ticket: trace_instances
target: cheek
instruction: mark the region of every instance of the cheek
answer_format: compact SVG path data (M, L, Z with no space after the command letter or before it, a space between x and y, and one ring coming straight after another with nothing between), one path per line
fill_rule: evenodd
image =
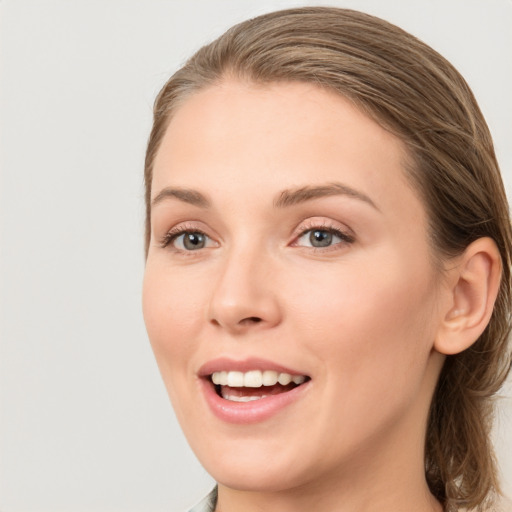
M373 261L388 262L380 265L348 265L328 269L324 276L321 272L315 274L314 286L303 285L289 296L296 298L292 307L300 318L301 330L306 333L315 354L321 354L328 373L343 381L343 385L355 390L374 385L387 387L388 381L409 386L419 379L427 361L434 335L434 312L435 295L432 272L424 263L413 266L395 255L389 254Z
M200 299L201 293L200 287L191 286L190 280L183 279L178 271L171 272L148 264L145 273L143 287L143 313L147 331L158 364L165 380L170 376L182 373L187 369L186 362L194 351L203 311Z

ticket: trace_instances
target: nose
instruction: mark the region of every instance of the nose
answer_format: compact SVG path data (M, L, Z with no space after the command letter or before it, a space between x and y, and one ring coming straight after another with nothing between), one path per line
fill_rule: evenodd
M247 248L232 253L223 263L212 293L209 308L209 322L218 328L222 328L233 334L242 334L255 329L265 329L278 325L281 320L281 310L272 266L267 258L263 254L252 252Z

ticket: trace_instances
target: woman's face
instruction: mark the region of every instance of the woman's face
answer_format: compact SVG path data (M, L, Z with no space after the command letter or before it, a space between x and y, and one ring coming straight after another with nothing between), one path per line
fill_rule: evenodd
M340 96L306 84L293 83L261 86L229 81L194 94L178 109L168 128L155 161L152 188L152 232L144 282L143 307L149 337L176 414L191 445L205 468L222 484L239 489L264 490L290 489L344 475L376 471L422 457L424 426L431 395L441 363L432 348L440 320L438 295L441 285L429 251L425 209L405 177L403 144Z

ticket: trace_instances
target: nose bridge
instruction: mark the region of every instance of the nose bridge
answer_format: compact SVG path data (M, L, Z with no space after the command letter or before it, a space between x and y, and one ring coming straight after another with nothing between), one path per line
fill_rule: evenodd
M256 247L254 241L244 240L227 250L212 294L209 314L211 323L236 332L244 331L256 325L261 327L274 325L279 322L280 313L276 290L273 282L271 257L260 247Z

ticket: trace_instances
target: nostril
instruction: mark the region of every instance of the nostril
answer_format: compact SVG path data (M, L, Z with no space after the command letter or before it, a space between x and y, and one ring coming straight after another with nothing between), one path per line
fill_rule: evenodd
M252 316L254 317L249 317L245 318L239 322L239 323L243 325L245 324L258 323L262 321L262 319L258 317L256 317Z
M261 322L262 322L262 318L253 316L254 317L248 317L244 318L237 323L238 326L247 326L257 324ZM220 322L216 319L211 319L210 322L217 327L222 326L222 323Z

